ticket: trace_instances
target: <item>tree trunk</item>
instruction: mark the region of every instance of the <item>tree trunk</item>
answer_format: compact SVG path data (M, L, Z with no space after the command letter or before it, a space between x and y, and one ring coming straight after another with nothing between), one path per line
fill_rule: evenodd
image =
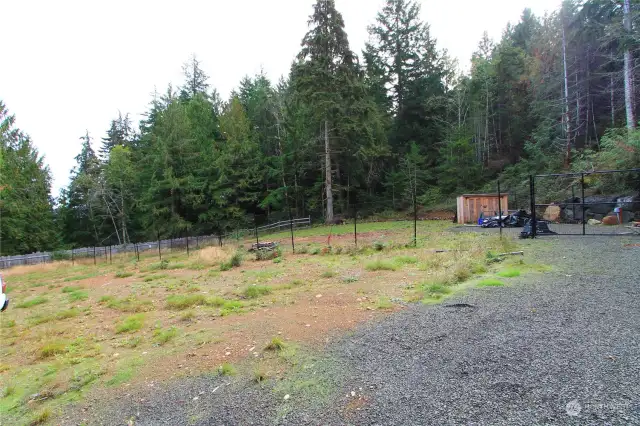
M334 218L333 209L332 177L332 173L330 149L329 128L329 124L328 120L325 120L325 176L326 198L326 212L325 219L327 224L332 223Z
M633 55L630 48L628 46L624 52L624 70L625 92L626 117L627 121L627 128L630 130L636 128L636 124L634 106L633 69ZM623 7L624 15L623 22L625 31L629 36L632 31L632 27L630 5L630 0L624 0L624 5Z
M566 141L566 149L565 166L569 168L571 161L571 124L569 104L568 74L567 68L566 47L566 41L564 23L563 21L562 26L562 39L563 55L564 77L564 93L565 115L564 119L565 123Z

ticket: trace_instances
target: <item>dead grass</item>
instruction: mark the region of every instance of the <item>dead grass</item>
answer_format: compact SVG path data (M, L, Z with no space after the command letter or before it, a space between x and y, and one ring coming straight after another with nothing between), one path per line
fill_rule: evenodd
M224 248L213 246L215 247L207 247L200 250L197 257L198 261L208 266L214 266L229 261L233 254L233 251L226 247L222 247Z

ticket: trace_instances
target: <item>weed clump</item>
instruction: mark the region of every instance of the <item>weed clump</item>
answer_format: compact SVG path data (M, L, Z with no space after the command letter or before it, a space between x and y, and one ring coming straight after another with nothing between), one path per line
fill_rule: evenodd
M498 272L497 275L504 278L511 278L518 277L521 275L521 271L517 269L511 268L513 269L508 269Z
M115 278L119 278L121 279L130 277L134 275L134 273L133 272L123 271L119 271L115 273Z
M83 301L89 298L88 292L83 290L78 290L70 293L68 295L69 302Z
M234 268L242 266L241 265L243 260L243 256L241 252L239 250L234 253L234 254L228 261L221 263L220 268L221 271L228 271Z
M143 327L144 319L144 314L135 314L137 315L132 315L126 318L122 321L116 325L116 333L120 334L121 333L126 333L133 332L139 330Z
M284 349L287 346L283 340L278 337L274 337L265 348L265 350L276 351L280 351Z
M504 286L504 282L501 281L496 279L489 278L483 280L478 283L477 287L481 288L488 287L500 287Z
M21 308L24 309L33 307L42 304L46 303L50 300L49 299L43 296L37 296L33 298L25 301L16 305L17 308Z
M194 294L190 295L173 295L168 297L166 305L168 309L180 310L184 310L191 307L196 306L201 306L206 304L207 300L205 296L201 294Z
M44 344L39 350L39 358L44 359L52 357L59 354L63 354L67 352L67 348L65 343L60 341L53 341Z
M369 271L395 271L399 268L396 264L390 261L386 260L376 259L378 260L366 263L365 268Z
M164 345L177 336L178 331L175 327L171 327L165 330L159 329L154 330L154 340L160 345Z
M332 271L326 271L321 274L322 279L323 278L332 278L336 276L337 274L336 272Z
M245 289L244 294L245 297L251 299L256 299L260 297L261 296L269 294L272 292L272 288L268 286L257 286L253 285L255 286L249 286L249 287Z
M218 374L221 376L232 376L236 374L236 370L232 365L228 363L223 363L218 369Z

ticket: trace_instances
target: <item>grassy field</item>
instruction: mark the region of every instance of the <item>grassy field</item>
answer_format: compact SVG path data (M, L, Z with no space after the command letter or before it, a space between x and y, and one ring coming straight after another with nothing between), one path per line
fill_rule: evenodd
M290 252L290 236L286 231L262 239L281 242L282 250L277 257L261 260L245 250L251 242L206 248L198 251L165 256L162 262L151 252L142 256L139 262L132 258L118 258L111 264L72 265L68 262L17 268L4 272L12 305L0 318L0 410L5 424L42 424L55 421L68 404L81 400L88 395L105 395L127 386L130 391L186 375L209 374L231 375L249 370L257 382L284 372L268 363L270 354L292 347L321 348L330 334L351 329L360 323L392 312L414 302L436 303L470 287L496 287L508 284L509 279L535 267L515 258L495 264L495 254L516 249L515 241L481 233L451 232L449 222L419 222L418 247L412 247L413 222L359 224L358 249L353 242L353 225L312 228L296 232L296 255ZM331 233L331 248L327 245Z

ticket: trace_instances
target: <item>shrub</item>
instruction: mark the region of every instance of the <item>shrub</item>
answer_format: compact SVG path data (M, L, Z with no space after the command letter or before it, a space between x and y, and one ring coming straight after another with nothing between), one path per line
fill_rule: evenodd
M278 337L274 337L265 348L265 350L275 351L279 351L285 349L286 345L283 340Z
M123 271L119 271L115 273L115 278L127 278L133 276L134 274L133 272Z
M296 253L301 254L305 254L309 253L309 249L308 246L300 246L300 247L296 249Z
M132 316L127 317L119 323L116 327L116 333L125 333L137 331L143 327L144 318L143 314L130 315Z
M240 267L242 263L243 259L243 255L240 251L236 251L229 261L232 267Z
M66 286L61 289L62 293L73 293L73 292L82 290L85 288L78 286Z
M37 297L27 300L21 303L16 305L17 308L28 308L42 304L47 303L48 301L47 297L41 296L37 296Z
M440 299L445 295L450 294L452 290L448 287L442 284L424 284L423 288L426 297L434 299Z
M263 295L269 294L272 292L272 288L268 286L257 286L253 285L255 286L250 286L244 290L244 296L250 299L255 299Z
M68 252L64 250L57 250L59 251L54 251L52 254L52 260L55 261L71 260L71 253Z

